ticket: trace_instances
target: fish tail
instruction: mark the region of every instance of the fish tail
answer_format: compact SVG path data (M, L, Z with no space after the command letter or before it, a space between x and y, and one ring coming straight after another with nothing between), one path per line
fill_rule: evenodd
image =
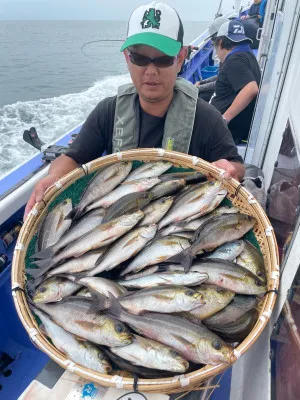
M190 249L187 249L173 256L166 260L167 262L180 264L183 268L184 266L184 271L185 273L189 272L191 266L193 261L193 257L191 252Z
M40 260L34 263L34 264L38 266L38 268L28 268L27 267L26 272L34 278L40 277L41 276L45 274L54 264L52 264L50 260L46 259L48 260Z
M39 259L48 259L52 257L55 253L54 245L53 245L39 252L33 254L30 258Z

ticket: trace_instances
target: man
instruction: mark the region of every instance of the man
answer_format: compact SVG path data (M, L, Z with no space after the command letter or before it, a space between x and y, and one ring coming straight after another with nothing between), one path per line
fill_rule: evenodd
M108 154L118 151L141 147L162 147L191 154L206 159L226 171L225 177L243 178L244 166L229 132L219 112L208 104L198 99L198 90L190 83L177 77L185 58L186 50L183 46L183 29L181 21L176 11L164 3L153 2L148 5L141 6L134 10L129 21L127 38L121 49L124 53L133 84L122 85L118 90L118 95L102 100L91 113L67 153L54 161L50 167L48 175L39 182L29 200L25 212L25 217L36 201L41 200L46 189L64 175L82 164L101 156L105 150Z
M236 144L248 139L253 114L257 95L259 90L259 84L261 75L259 66L255 57L250 48L249 44L252 40L245 36L244 27L239 21L232 20L224 23L219 29L216 37L214 41L215 48L219 59L222 64L216 81L215 92L210 102L213 105L222 113L224 119L227 123Z

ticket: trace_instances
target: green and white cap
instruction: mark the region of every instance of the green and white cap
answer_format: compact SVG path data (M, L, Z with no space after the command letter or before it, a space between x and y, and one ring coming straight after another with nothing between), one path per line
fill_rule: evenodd
M147 45L155 48L169 56L174 56L178 54L183 44L183 27L179 16L173 8L166 4L159 2L153 2L147 5L143 5L135 9L131 15L128 25L127 39L126 40L121 48L121 52L130 46L137 45Z

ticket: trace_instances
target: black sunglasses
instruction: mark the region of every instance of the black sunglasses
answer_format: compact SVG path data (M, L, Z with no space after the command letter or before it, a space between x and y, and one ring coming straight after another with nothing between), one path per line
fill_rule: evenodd
M150 58L141 54L137 53L129 53L129 57L131 62L136 65L139 66L146 66L152 63L157 67L164 68L168 67L174 64L174 63L178 56L173 56L175 57L169 56L159 56L161 57Z

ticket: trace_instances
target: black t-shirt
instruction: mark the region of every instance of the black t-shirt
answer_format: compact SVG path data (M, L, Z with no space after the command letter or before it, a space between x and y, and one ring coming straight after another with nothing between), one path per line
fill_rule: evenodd
M215 93L210 103L215 106L223 115L228 108L229 108L240 91L242 89L250 82L254 81L259 85L261 75L258 63L253 53L247 52L238 52L228 57L224 62L219 72L218 77L216 82ZM230 121L229 128L236 142L247 139L250 128L256 100L256 96L246 108Z
M190 145L189 154L199 157L211 162L221 159L226 159L230 161L244 162L238 154L237 149L233 141L229 131L219 112L212 106L200 99L198 99L193 132ZM100 102L91 113L83 125L79 134L71 145L66 155L72 158L79 164L83 164L101 156L105 151L108 155L112 153L112 141L116 103L116 96L107 98ZM156 148L161 148L164 129L165 117L155 117L144 112L140 106L140 128L139 147Z

